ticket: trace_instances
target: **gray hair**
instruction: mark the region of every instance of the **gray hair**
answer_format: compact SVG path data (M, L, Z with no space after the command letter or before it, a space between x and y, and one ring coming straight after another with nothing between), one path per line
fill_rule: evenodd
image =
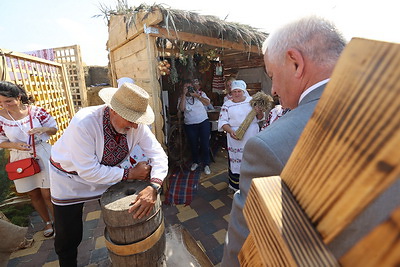
M276 64L283 64L283 58L287 49L298 49L304 57L306 57L319 65L324 65L333 66L339 57L347 42L341 33L332 22L322 18L314 16L309 16L290 23L280 28L276 31L269 35L263 45L262 51L265 55L267 53L268 59Z

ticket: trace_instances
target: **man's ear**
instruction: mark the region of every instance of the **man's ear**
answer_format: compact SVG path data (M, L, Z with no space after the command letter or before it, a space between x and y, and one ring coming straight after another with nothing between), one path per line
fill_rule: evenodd
M115 116L117 114L111 107L110 110L110 116Z
M288 64L292 64L295 72L295 77L298 78L302 76L304 71L305 64L304 59L301 53L296 49L289 49L287 52L287 56Z

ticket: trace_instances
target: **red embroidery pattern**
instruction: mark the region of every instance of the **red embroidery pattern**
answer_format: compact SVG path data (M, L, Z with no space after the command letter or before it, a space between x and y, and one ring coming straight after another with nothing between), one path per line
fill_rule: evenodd
M110 111L108 106L104 111L103 119L104 141L104 150L102 159L100 163L107 166L115 166L122 162L125 159L129 152L126 136L126 134L117 133L114 129L111 124L110 117Z

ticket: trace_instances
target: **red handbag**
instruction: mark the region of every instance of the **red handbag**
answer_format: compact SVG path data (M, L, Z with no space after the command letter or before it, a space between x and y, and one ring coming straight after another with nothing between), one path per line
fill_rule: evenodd
M40 166L36 157L36 151L35 146L34 135L30 135L30 140L33 140L32 144L33 148L33 157L28 158L19 160L6 164L5 168L8 174L8 178L11 180L14 180L31 176L35 174L40 172L41 170ZM31 128L33 128L32 118L30 112L30 106L28 112L29 113L30 123Z
M28 158L24 159L8 163L5 168L8 174L8 177L10 180L14 180L31 176L41 171L38 161L36 158Z

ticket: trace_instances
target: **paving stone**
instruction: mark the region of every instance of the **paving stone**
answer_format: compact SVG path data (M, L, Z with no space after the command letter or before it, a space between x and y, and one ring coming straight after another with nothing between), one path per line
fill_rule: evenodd
M91 221L89 220L99 219L101 214L101 211L100 210L96 210L96 211L89 212L86 217L85 221Z
M219 266L222 257L223 249L223 245L229 220L229 215L231 208L233 194L228 194L226 189L219 189L227 185L227 173L223 172L213 177L206 177L206 182L199 182L198 191L194 196L192 203L189 205L162 205L163 212L166 226L180 224L189 232L206 254L215 266ZM84 204L84 229L83 240L78 250L78 262L79 266L92 267L107 267L111 266L107 249L104 245L104 232L105 224L102 218L100 204L96 201L92 201ZM54 239L40 239L42 243L37 252L24 256L14 258L9 261L8 267L31 266L39 266L52 267L58 266L58 258L54 250ZM35 233L35 236L39 238L44 224L38 215L35 211L30 217L31 221L28 231Z
M190 210L186 210L177 214L177 216L180 222L183 222L195 217L199 216L198 215L196 211L192 209L188 209Z
M100 261L103 261L108 259L108 251L106 247L101 248L97 249L93 251L92 250L90 262L92 263L96 263Z
M212 205L214 209L217 209L224 206L225 205L221 200L217 199L215 200L210 202L210 205Z

